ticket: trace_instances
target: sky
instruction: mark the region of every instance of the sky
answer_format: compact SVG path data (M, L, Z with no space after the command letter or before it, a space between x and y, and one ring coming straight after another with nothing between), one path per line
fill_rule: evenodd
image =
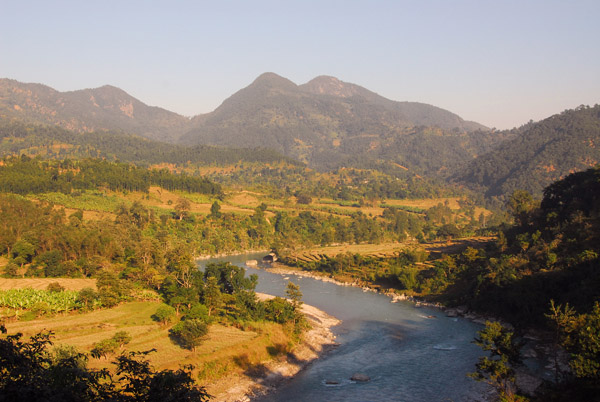
M531 120L537 121L567 109L600 103L600 0L494 0L416 0L412 1L354 0L201 1L101 0L54 1L0 0L0 77L45 84L60 91L93 88L108 84L121 88L144 103L190 116L212 111L227 98L265 72L274 72L300 85L319 75L329 75L364 87L392 100L428 103L456 113L465 119L500 129L517 127Z

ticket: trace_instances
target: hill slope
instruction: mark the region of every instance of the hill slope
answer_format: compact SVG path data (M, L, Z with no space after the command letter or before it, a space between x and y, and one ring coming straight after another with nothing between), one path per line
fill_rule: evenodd
M138 134L152 139L164 141L173 141L187 129L190 121L185 117L161 108L148 106L120 89L109 85L94 89L87 89L69 92L60 92L41 84L22 83L8 79L0 79L0 118L10 118L28 122L57 125L67 129L82 132L88 132L101 129L116 130Z
M451 178L455 181L485 188L486 196L495 196L512 193L515 189L524 189L539 197L545 186L571 173L592 167L600 163L600 105L592 107L582 107L572 110L568 110L539 122L531 124L516 137L501 144L494 150L477 158Z
M468 131L486 128L476 123L466 122L456 115L444 110L425 104L406 102L394 102L356 85L342 82L332 77L318 77L306 84L299 86L284 78L272 73L266 73L257 78L252 84L234 94L213 112L193 119L192 123L196 127L182 137L182 141L189 144L203 143L219 145L254 146L270 147L315 166L326 167L336 167L353 157L368 158L379 158L379 153L402 136L415 133L421 126L437 126L449 135L461 135Z
M479 124L465 121L455 114L433 106L414 102L394 102L359 86L341 81L333 77L320 76L301 86L273 73L265 73L248 86L232 96L213 112L189 119L163 109L147 106L118 88L107 86L70 92L60 92L40 84L25 84L6 79L0 79L0 119L55 125L77 132L95 132L106 130L135 134L155 140L193 145L203 144L251 148L270 148L319 168L336 168L342 166L367 166L388 162L416 169L420 173L446 175L461 163L489 150L502 139Z
M23 154L61 159L68 158L76 159L92 157L133 163L141 165L149 165L166 163L182 166L189 163L200 165L230 165L240 162L277 163L282 162L298 166L299 163L271 150L255 148L251 149L227 148L203 145L187 146L165 143L119 132L107 132L101 131L89 132L84 135L58 127L0 120L0 157Z

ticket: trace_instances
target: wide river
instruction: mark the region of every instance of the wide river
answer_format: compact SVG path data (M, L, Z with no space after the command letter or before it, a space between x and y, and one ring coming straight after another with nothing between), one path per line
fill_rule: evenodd
M481 326L464 319L447 317L439 310L416 306L409 302L390 303L390 297L372 292L364 292L359 288L341 286L298 275L281 275L246 266L245 261L252 259L260 260L265 253L240 255L200 261L201 267L213 261L227 261L245 268L248 275L257 273L259 280L256 291L284 297L287 282L292 281L300 286L304 302L319 308L342 320L342 324L333 328L340 346L312 364L292 380L260 400L269 402L374 401L428 401L467 401L480 400L486 386L467 377L467 373L472 372L481 350L471 342ZM355 373L365 373L372 380L365 383L351 382L350 377ZM325 381L340 383L336 385L328 385Z

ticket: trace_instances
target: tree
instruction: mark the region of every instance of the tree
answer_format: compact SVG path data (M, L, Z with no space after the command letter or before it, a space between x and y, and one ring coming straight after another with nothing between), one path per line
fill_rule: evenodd
M183 347L190 349L195 352L196 348L200 345L202 341L208 332L208 326L204 321L197 319L189 319L178 322L170 331L171 336L175 338Z
M299 285L292 283L294 282L288 281L288 283L286 287L286 295L291 301L291 302L295 309L298 309L303 303L301 300L303 295L301 291Z
M99 301L99 296L91 287L87 287L80 290L77 297L77 302L84 306L85 309L93 308L95 303Z
M175 211L177 215L179 220L183 220L188 214L191 208L191 204L189 200L185 198L179 198L175 205Z
M168 325L171 321L176 312L175 308L168 305L162 305L157 308L155 313L151 317L152 319L159 322L163 325Z
M13 246L11 252L14 262L22 267L25 263L30 263L35 252L35 248L32 244L25 240L18 240Z
M137 401L152 402L204 402L209 400L210 396L203 387L197 385L192 375L193 365L187 365L175 371L167 370L155 372L147 360L138 358L151 352L132 352L126 355L119 356L116 361L117 369L122 396L116 401L121 402Z
M312 202L312 198L309 195L302 193L296 195L296 200L297 204L302 204L307 205L311 203Z
M204 291L204 303L208 310L208 316L210 317L213 312L220 307L221 303L222 297L219 285L216 277L212 276L207 278Z
M513 217L516 223L521 226L525 225L528 221L529 214L539 205L539 201L534 200L532 196L529 192L522 190L517 190L513 192L508 201L507 206Z
M494 387L499 394L502 400L506 402L524 400L516 394L517 390L515 382L514 371L513 366L521 364L520 353L520 347L522 346L515 341L513 332L504 327L498 322L494 322L486 321L484 330L478 331L479 338L475 338L474 343L490 353L490 357L480 357L476 365L477 371L468 375L478 381L484 381Z
M0 340L0 402L25 401L43 401L54 402L65 401L98 402L102 401L125 402L141 401L150 402L204 402L209 400L210 396L203 387L197 385L192 375L193 366L186 366L176 371L169 370L155 371L143 357L153 351L124 353L113 362L116 366L116 376L107 369L97 370L87 368L87 357L72 348L59 348L52 352L48 350L51 343L52 333L42 332L33 336L28 340L23 340L21 334L9 335ZM0 333L6 333L4 326L0 325Z
M216 201L215 200L211 206L210 213L211 217L218 218L221 216L220 209L221 209L220 204Z

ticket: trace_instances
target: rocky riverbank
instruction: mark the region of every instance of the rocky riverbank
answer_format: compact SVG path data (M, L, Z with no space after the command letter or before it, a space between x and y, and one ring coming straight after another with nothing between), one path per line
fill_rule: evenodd
M302 304L302 311L311 325L311 329L304 334L302 342L293 349L292 353L278 359L265 363L261 372L264 374L257 376L240 375L230 376L219 380L220 384L208 385L209 393L211 388L227 389L227 391L214 395L213 402L243 402L254 401L274 390L277 386L290 379L306 367L312 362L337 346L334 335L330 329L334 326L339 325L341 321L310 305ZM258 294L259 298L266 299L274 296ZM223 384L231 384L225 388Z
M485 315L469 310L466 306L446 307L439 303L433 303L421 300L412 296L398 293L393 290L387 290L371 287L367 284L358 281L348 282L343 282L319 273L310 272L275 262L267 271L284 275L295 275L308 277L342 286L351 286L361 288L365 291L379 292L390 297L390 302L409 301L418 306L437 308L443 311L448 318L460 317L479 324L484 325L486 321L497 321L507 328L514 328L511 324L496 317ZM545 338L547 334L540 334L532 329L525 337L526 345L524 349L523 359L533 359L546 368L546 372L554 370L549 358L554 352L547 340L537 338ZM533 394L540 385L545 377L540 370L532 371L525 366L519 368L516 372L517 383L522 392ZM561 361L561 369L567 370L566 357L562 356ZM482 400L493 399L493 392L489 395L482 395Z

